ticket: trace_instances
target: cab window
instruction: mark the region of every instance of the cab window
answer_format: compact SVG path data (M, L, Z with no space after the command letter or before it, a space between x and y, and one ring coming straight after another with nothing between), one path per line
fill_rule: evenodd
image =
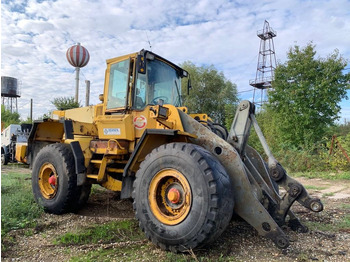
M147 105L154 105L158 104L161 99L164 104L170 104L176 106L181 106L181 79L176 69L165 63L157 59L152 60L147 60L147 67L146 74L142 74L138 73L137 76L134 97L134 108L139 109L143 109Z
M147 86L146 75L144 74L139 74L136 82L136 86L134 100L134 107L137 109L142 109L145 107L146 103L146 92Z
M111 65L110 71L109 84L107 103L107 109L109 109L121 107L125 107L126 105L128 79L130 62L130 58L126 60L122 61Z

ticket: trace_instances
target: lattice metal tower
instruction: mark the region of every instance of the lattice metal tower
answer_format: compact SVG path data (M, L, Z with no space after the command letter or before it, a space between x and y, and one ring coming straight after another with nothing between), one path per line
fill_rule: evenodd
M254 104L262 105L266 100L266 94L265 90L267 90L272 87L272 82L274 79L274 71L276 67L276 60L274 44L273 39L277 35L275 31L270 27L269 23L265 19L263 30L258 30L257 35L260 39L260 45L258 61L256 75L255 80L250 80L249 84L254 87L253 100ZM256 93L260 90L261 94L260 95L260 100L256 97Z

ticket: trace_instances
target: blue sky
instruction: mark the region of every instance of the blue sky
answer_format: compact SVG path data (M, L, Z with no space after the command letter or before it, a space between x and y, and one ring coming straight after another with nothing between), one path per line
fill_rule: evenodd
M289 0L253 1L239 0L235 1L183 0L174 1L158 0L153 1L135 0L83 0L79 1L65 0L50 1L22 0L1 1L1 75L14 77L20 80L21 97L18 101L19 112L24 120L29 116L30 98L34 100L34 117L36 118L54 109L50 101L57 97L75 95L74 69L67 61L65 55L67 49L78 42L88 49L90 56L89 64L81 69L79 99L81 104L85 104L85 80L91 80L91 89L90 104L98 103L98 95L103 92L105 65L106 59L149 48L148 39L154 52L178 64L188 60L199 66L212 64L237 86L241 99L251 99L254 92L241 92L253 89L249 85L249 80L255 78L260 40L255 33L263 28L264 20L268 20L272 28L278 33L274 40L277 62L285 63L287 50L295 44L304 46L311 41L315 44L318 57L325 57L338 49L345 59L350 59L350 0ZM350 121L350 100L342 100L341 118Z

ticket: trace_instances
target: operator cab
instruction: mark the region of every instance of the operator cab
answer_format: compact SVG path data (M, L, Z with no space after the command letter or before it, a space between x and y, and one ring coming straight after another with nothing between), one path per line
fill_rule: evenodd
M115 63L111 62L109 69L109 77L107 101L106 106L106 110L111 112L117 109L122 109L131 108L137 110L142 110L149 105L158 105L169 104L178 107L182 106L181 95L181 78L189 76L187 72L181 68L161 57L148 51L142 50L134 56L127 56L123 59L119 59Z

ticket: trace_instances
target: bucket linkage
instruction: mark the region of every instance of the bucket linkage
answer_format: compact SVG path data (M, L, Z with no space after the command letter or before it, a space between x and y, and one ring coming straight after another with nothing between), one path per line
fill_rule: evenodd
M256 229L260 235L270 238L279 248L285 248L289 246L289 239L280 227L287 226L296 232L304 233L308 231L307 227L303 225L290 208L296 200L301 205L314 212L319 212L323 210L323 205L320 199L310 197L303 185L289 176L285 170L273 156L259 127L255 118L255 108L253 104L248 101L242 101L238 108L227 139L226 141L215 134L201 124L179 111L185 131L196 135L196 138L191 139L193 143L200 145L208 150L217 157L226 170L230 177L233 188L235 205L234 212ZM268 158L267 162L264 161L258 152L247 144L250 132L251 126L253 126ZM282 187L286 191L281 197L279 193L279 187Z

